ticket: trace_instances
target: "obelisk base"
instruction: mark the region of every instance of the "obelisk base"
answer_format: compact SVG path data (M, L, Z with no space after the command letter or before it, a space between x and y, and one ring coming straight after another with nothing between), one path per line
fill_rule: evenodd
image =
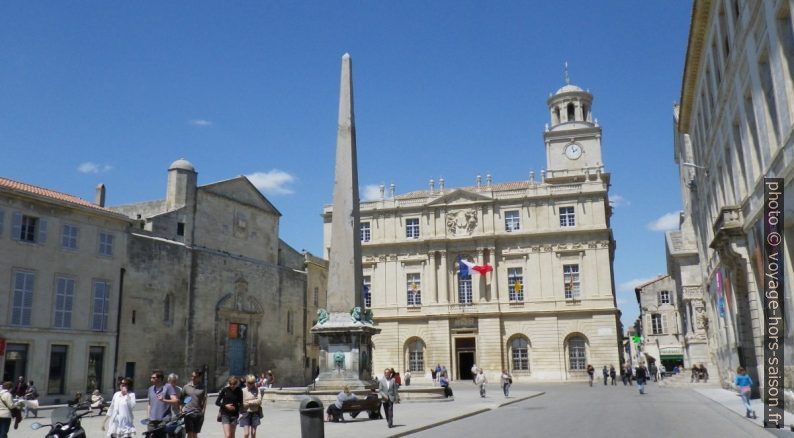
M318 322L311 331L319 337L319 363L320 373L314 384L315 389L342 389L346 384L352 390L371 389L378 384L372 372L372 348L371 337L379 333L380 329L373 326L371 322L359 321L353 321L350 314L344 313L331 313L327 321L322 324Z

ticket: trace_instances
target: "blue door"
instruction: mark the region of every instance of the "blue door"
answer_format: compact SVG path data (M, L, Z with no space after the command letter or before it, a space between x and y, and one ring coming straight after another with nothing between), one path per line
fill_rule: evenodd
M246 374L246 348L245 339L229 339L228 352L229 371L230 375L242 376Z

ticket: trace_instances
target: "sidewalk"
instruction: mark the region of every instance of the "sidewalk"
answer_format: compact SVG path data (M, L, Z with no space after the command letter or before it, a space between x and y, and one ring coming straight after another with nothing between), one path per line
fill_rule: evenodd
M543 395L542 391L532 390L533 384L515 384L511 389L511 397L505 398L497 384L487 385L487 398L480 398L477 387L469 382L453 382L454 400L439 402L403 402L394 406L394 428L389 429L385 420L369 420L364 412L356 419L351 421L349 414L345 414L346 421L342 423L333 423L325 422L325 436L329 438L348 438L352 436L383 437L399 437L499 408L516 402ZM301 435L298 409L281 408L272 404L263 406L264 416L257 432L263 436L293 438ZM207 438L219 438L223 436L221 425L215 421L218 408L214 404L215 398L211 397L208 403L203 430L200 436ZM44 437L49 428L43 428L37 431L30 430L30 425L34 420L44 424L48 423L50 412L41 410L39 420L29 419L22 422L18 431L10 436ZM82 423L89 437L102 436L101 427L103 417L87 417ZM138 423L145 417L146 407L146 400L138 399L134 413L136 426L139 434L146 428ZM237 435L242 437L242 430L238 430Z
M722 388L691 388L696 392L721 405L725 408L744 418L746 413L740 397L736 392L727 390ZM756 411L757 419L751 419L745 418L746 421L749 421L763 428L764 406L761 399L752 399L751 402L752 409ZM792 425L794 425L794 415L787 412L784 419L786 428L783 430L791 430Z

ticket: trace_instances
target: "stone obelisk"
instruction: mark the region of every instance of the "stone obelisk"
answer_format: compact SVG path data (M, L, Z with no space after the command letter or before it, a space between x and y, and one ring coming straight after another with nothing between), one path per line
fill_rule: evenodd
M365 389L373 386L371 337L381 331L372 324L372 313L363 308L362 289L361 249L359 231L359 203L355 131L352 84L352 61L348 53L342 56L342 62L333 200L332 227L327 294L327 309L320 309L312 332L318 335L320 350L319 361L320 373L315 384L318 389L335 389L347 385L354 389Z

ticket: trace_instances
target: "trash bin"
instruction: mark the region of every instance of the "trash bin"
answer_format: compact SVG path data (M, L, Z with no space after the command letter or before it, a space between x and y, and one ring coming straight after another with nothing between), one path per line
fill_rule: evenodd
M301 428L301 438L324 438L324 413L322 401L315 397L306 397L301 401L299 409Z

